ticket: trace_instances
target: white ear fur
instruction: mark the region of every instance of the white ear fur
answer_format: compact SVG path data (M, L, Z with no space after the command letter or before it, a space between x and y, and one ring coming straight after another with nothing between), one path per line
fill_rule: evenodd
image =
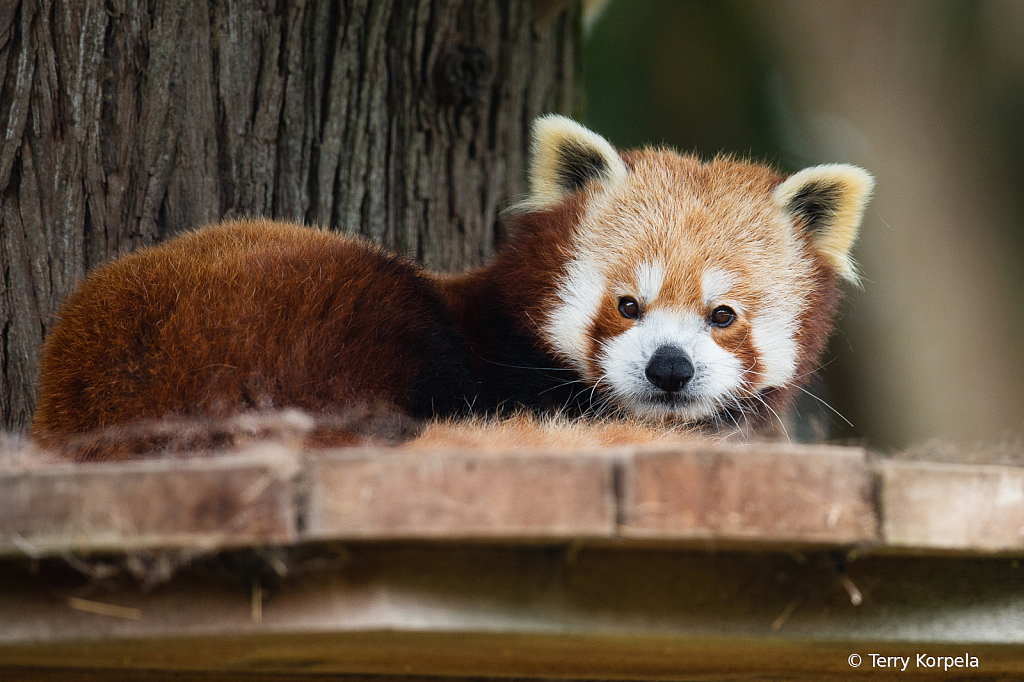
M553 206L590 183L614 184L624 179L628 171L620 156L606 139L566 117L553 114L536 118L533 127L530 168L529 173L530 194L525 203L528 208L545 208Z
M774 191L773 200L782 211L804 226L812 236L816 249L843 279L856 284L859 280L850 252L857 236L865 208L874 186L873 177L861 168L844 164L827 164L803 169L783 181Z

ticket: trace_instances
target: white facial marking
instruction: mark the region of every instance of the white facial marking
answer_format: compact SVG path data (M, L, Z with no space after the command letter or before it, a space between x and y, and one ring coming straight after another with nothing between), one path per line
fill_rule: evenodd
M600 305L609 286L605 274L608 265L602 260L603 252L592 244L594 220L604 211L605 205L614 200L614 191L592 197L573 244L574 257L566 263L565 270L556 287L554 306L547 324L541 326L541 333L554 351L587 380L596 380L587 362L591 349L590 331Z
M649 304L657 298L663 284L665 273L665 267L659 262L643 262L637 266L635 273L637 288L637 293L644 304Z
M584 360L590 352L589 332L605 291L605 278L594 262L583 258L577 258L567 264L566 271L556 290L556 299L559 303L554 308L545 330L548 341L556 351L576 369L585 376L590 375Z
M615 405L634 413L647 414L674 414L687 419L699 419L711 416L732 405L732 396L742 384L743 369L739 360L715 342L703 317L695 313L655 309L645 314L635 326L606 342L598 362L604 374L602 381ZM679 399L673 404L656 402L659 395L665 395L646 378L647 363L658 349L664 345L676 346L687 354L694 368L694 375L678 395Z
M703 274L702 281L702 299L706 307L709 307L724 297L734 285L735 281L732 274L722 269L710 269Z
M755 385L759 390L769 387L784 385L793 379L795 373L798 350L796 335L798 329L797 314L783 308L768 306L766 311L751 320L751 339L759 358L759 376L755 377Z

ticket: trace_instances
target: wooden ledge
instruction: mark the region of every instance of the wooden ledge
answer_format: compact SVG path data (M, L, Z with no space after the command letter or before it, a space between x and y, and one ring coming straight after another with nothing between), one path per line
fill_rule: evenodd
M886 547L919 550L937 550L955 553L1024 552L1024 468L990 465L967 465L896 461L882 461L877 466L880 477L880 505L882 524L882 542Z
M0 454L0 584L0 679L86 680L91 669L155 682L186 671L196 680L262 679L264 675L389 675L643 679L756 679L767 671L792 679L903 679L894 670L849 667L849 655L977 656L981 669L913 669L916 679L989 678L1024 675L1024 559L1024 469L872 460L859 448L695 445L566 452L417 452L377 449L306 452L270 445L227 457L100 464L43 464ZM178 556L183 568L154 587L137 568Z
M158 460L103 464L61 464L0 468L0 554L23 554L34 558L80 552L181 548L208 550L264 544L289 544L299 540L296 524L295 478L299 471L296 457L282 448L271 447L232 457L185 460Z
M854 447L698 446L685 447L645 447L576 452L417 452L362 447L331 452L302 452L269 445L246 453L209 459L180 459L97 464L66 464L0 469L0 555L49 556L53 554L169 548L203 549L332 540L407 540L567 542L598 539L750 547L874 545L879 539L871 471L865 451Z
M304 481L308 494L303 538L312 540L361 539L505 540L542 539L561 541L583 538L606 538L615 536L616 503L613 482L614 457L577 453L390 452L377 449L356 449L306 457Z
M413 451L373 448L307 452L270 444L231 456L92 464L26 464L0 452L0 555L41 557L74 553L168 549L208 550L269 544L288 545L306 542L426 540L508 542L564 542L604 540L638 544L763 549L857 547L878 552L929 552L965 555L1024 555L1024 468L870 460L864 449L847 447L763 445L731 446L697 444L690 446L649 446L573 452Z
M656 540L695 540L768 544L809 544L827 546L871 544L877 541L877 520L872 498L872 478L864 450L858 448L761 446L745 448L701 448L638 452L624 463L621 497L622 537Z

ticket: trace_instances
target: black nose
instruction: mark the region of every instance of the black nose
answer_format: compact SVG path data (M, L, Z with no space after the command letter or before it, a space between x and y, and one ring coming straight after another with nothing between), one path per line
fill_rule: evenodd
M649 381L660 389L669 392L676 392L686 385L694 373L694 368L687 354L680 348L673 346L666 345L658 348L651 358L647 366L645 374Z

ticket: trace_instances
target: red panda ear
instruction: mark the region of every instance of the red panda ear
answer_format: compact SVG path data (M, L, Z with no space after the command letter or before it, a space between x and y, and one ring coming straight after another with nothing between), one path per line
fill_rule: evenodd
M804 169L787 178L774 191L773 200L780 209L810 234L817 252L847 281L857 284L858 278L850 252L856 239L866 205L874 185L873 177L861 168L843 164L828 164Z
M524 203L527 208L548 208L559 203L568 196L586 187L589 183L614 184L622 181L628 172L621 157L607 140L568 118L558 115L546 115L534 121L529 175L530 195Z

